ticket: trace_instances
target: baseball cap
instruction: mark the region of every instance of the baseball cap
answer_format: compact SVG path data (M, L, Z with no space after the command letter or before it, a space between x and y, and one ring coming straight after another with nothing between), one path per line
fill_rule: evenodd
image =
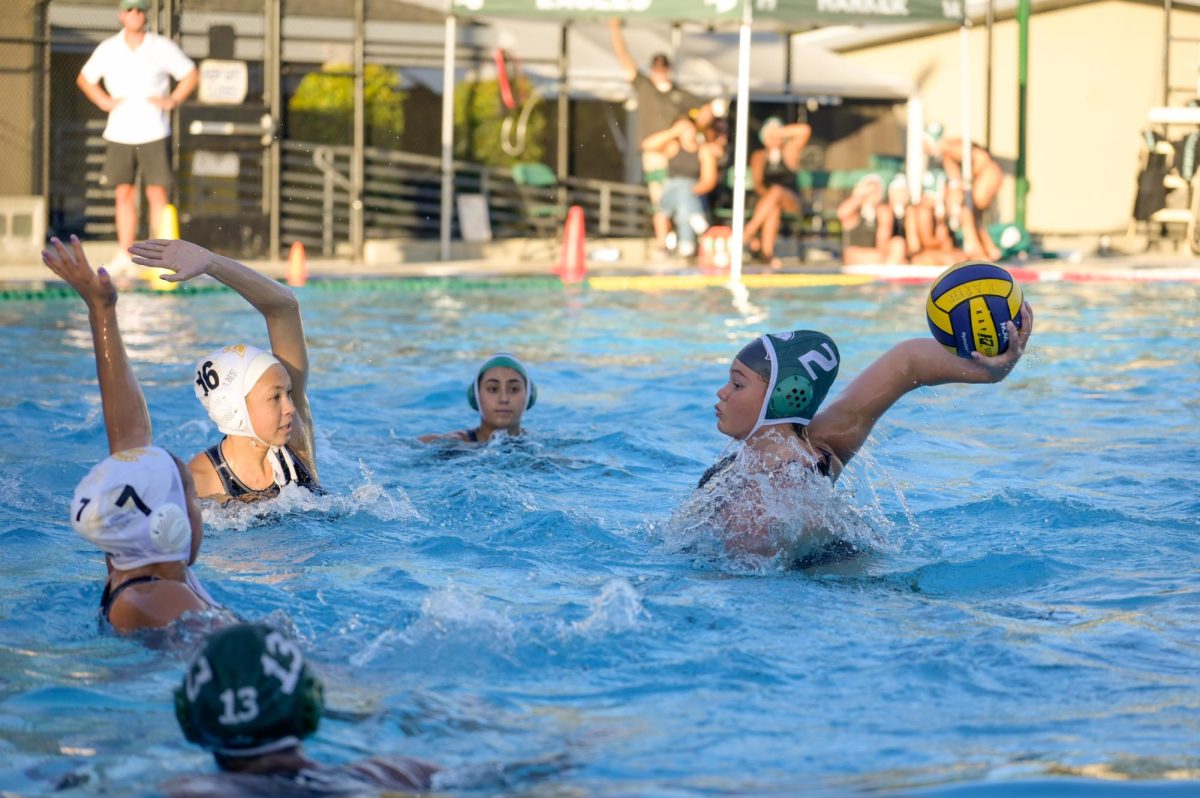
M148 10L150 6L149 0L120 0L118 6L119 10L127 10L136 9L144 11Z

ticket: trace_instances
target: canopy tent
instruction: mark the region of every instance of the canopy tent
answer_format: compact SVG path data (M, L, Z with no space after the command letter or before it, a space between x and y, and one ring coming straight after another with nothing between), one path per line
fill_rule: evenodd
M780 31L762 31L753 33L754 58L751 64L750 87L756 99L774 101L813 97L830 97L884 100L906 100L914 91L911 81L877 72L822 48L798 42ZM675 36L666 24L653 24L649 27L627 29L623 35L635 63L647 64L654 53L668 53L672 57L675 82L701 97L730 96L736 91L738 40L735 33L705 31L697 36L698 27L690 26ZM567 89L570 96L622 101L632 95L629 84L612 51L611 32L606 24L586 22L571 25L568 31ZM536 85L551 86L559 81L557 64L561 20L536 20L496 18L485 28L472 29L468 35L477 46L505 48L520 62L521 73ZM486 78L495 74L488 62L479 73Z
M452 0L452 12L459 16L514 16L532 18L552 16L562 18L604 18L620 16L628 20L652 19L711 23L780 22L793 26L798 23L839 24L866 24L872 22L924 21L937 20L959 23L962 18L962 4L957 0Z
M663 20L721 25L738 24L737 97L738 114L735 129L735 174L731 279L740 281L745 207L745 184L751 68L752 25L757 21L775 28L794 28L803 23L871 24L910 21L942 21L959 25L964 21L962 0L448 0L446 51L446 83L453 82L453 53L457 17L520 17L532 19L594 19L620 16L628 22ZM449 253L449 211L451 204L452 105L446 100L443 110L443 181L442 246L443 258ZM913 116L920 117L920 104L910 104L909 149L919 145L919 121L915 126ZM970 183L970 158L964 159L964 182ZM964 113L963 140L970 141ZM964 27L963 59L966 64L966 39ZM969 97L964 83L964 106Z

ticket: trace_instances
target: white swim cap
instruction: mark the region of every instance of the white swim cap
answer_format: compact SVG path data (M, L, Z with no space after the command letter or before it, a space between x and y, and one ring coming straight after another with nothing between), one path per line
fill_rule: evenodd
M163 449L151 446L117 452L94 466L76 488L71 507L71 522L76 533L110 555L115 568L126 570L154 563L180 561L187 562L191 556L192 533L183 484L176 460Z
M279 362L271 353L249 345L236 345L225 347L210 353L198 362L195 370L194 389L197 397L221 432L227 435L250 437L265 444L253 430L245 398L265 371Z

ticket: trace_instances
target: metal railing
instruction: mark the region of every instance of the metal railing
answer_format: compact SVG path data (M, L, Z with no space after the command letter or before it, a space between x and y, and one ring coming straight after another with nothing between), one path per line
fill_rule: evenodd
M494 239L531 234L531 201L541 208L556 207L561 214L569 205L582 205L590 232L605 237L644 237L651 234L649 197L644 186L581 178L569 178L557 186L525 192L513 181L512 170L455 161L454 187L456 194L478 194L484 196ZM333 255L339 242L350 242L350 172L353 147L281 142L281 238L285 241L301 241L327 255ZM437 238L440 228L441 174L439 158L376 148L366 148L363 191L363 230L365 239L396 238ZM457 218L453 220L454 235L460 235Z

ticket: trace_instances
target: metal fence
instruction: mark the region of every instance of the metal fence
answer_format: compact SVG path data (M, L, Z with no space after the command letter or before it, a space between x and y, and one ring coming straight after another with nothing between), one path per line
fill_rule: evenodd
M582 178L568 178L559 185L533 191L523 190L513 179L513 170L455 161L455 194L481 195L485 200L493 236L501 238L528 235L535 231L530 222L533 214L542 210L562 216L569 204L583 206L590 231L605 237L642 237L651 233L649 195L643 186ZM286 142L282 143L282 199L283 235L287 241L302 241L307 246L328 255L350 240L350 169L353 147ZM440 230L441 171L439 158L376 148L365 148L364 221L366 238L436 238ZM453 234L461 234L455 219Z
M245 96L234 105L205 102L196 95L173 114L171 139L176 178L171 192L185 236L247 258L281 252L295 239L329 252L349 243L354 251L368 238L437 238L441 224L440 121L443 34L442 15L410 4L380 0L151 0L148 29L175 39L199 66L223 59L244 64L249 78ZM115 0L5 0L5 35L0 36L0 101L7 112L0 121L0 194L43 195L51 232L114 240L113 191L102 186L105 114L89 102L75 84L81 68L99 43L120 31ZM583 204L591 228L606 235L645 235L649 230L646 195L641 186L571 177L553 191L553 205ZM495 238L529 234L527 202L507 169L456 161L454 191L485 196ZM458 68L470 74L492 58L489 47L465 35L457 50ZM364 102L379 80L393 84L395 118ZM557 125L548 120L544 157L555 157ZM138 235L157 234L156 221L143 217ZM587 169L602 160L590 146ZM552 120L559 110L547 102L545 111Z

